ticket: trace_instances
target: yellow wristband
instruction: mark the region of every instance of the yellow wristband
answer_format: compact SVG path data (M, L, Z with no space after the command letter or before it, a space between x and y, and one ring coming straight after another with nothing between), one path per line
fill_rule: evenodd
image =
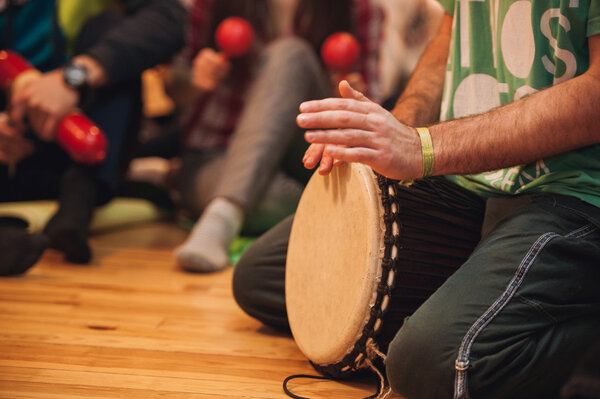
M423 173L422 177L427 177L432 175L434 170L434 156L433 145L429 129L425 127L417 128L416 129L419 134L421 142L423 162Z

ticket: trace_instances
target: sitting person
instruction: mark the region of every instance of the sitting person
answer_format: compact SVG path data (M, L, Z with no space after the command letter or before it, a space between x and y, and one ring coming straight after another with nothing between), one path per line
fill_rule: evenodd
M89 263L91 256L87 235L94 207L109 200L114 193L126 148L135 135L140 109L139 76L145 68L167 61L183 44L185 11L177 0L157 1L121 1L118 8L110 9L96 2L80 2L64 3L51 0L33 0L17 2L3 2L0 11L0 49L10 49L24 57L44 74L15 88L5 102L7 109L0 114L0 188L0 201L14 201L58 198L59 208L44 230L45 237L27 235L24 231L16 232L13 228L0 230L3 251L0 257L0 274L19 274L32 266L47 245L63 252L68 262ZM78 107L107 134L109 149L104 163L91 167L82 165L72 160L55 144L57 127L62 118ZM69 48L64 31L77 33L73 46L75 56L69 59ZM95 7L106 12L89 14Z
M458 269L402 325L389 346L385 363L387 378L393 390L407 399L484 398L488 399L555 398L582 355L596 342L600 325L600 112L600 1L513 2L488 2L440 0L445 11L439 31L425 52L391 114L343 81L339 86L343 99L327 99L302 103L298 120L310 145L303 164L310 169L321 163L321 173L328 174L333 162L361 162L389 179L414 180L412 186L396 185L398 196L411 198L401 204L408 213L421 201L436 200L439 219L466 212L470 222L481 226L481 241ZM283 329L289 328L284 291L286 253L292 216L262 236L244 254L236 266L233 282L234 296L243 310L265 323ZM577 387L567 384L564 397L586 397L573 393ZM402 247L396 257L417 263ZM470 202L456 199L455 190L461 192ZM307 262L318 254L306 254Z
M249 218L271 220L270 226L295 209L303 185L310 175L298 165L305 147L300 129L295 125L295 116L300 102L333 94L327 72L319 58L319 48L329 35L338 31L356 32L362 46L364 57L358 71L370 93L376 94L377 83L375 59L379 16L378 9L369 0L300 0L293 14L281 21L270 7L280 2L215 1L197 0L191 12L191 26L186 53L192 72L192 89L179 94L193 103L184 111L180 178L179 187L183 206L192 216L201 215L186 242L176 250L176 260L181 268L191 271L208 272L222 269L229 264L227 248ZM256 32L256 43L250 54L238 59L228 59L218 52L214 39L215 29L222 20L231 15L242 16L252 24Z

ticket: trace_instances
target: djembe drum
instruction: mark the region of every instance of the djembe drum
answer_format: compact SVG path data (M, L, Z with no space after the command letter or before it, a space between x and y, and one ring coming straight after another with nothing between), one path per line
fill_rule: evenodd
M408 188L376 174L368 167L360 164L343 164L327 176L313 175L302 196L293 222L288 249L285 281L286 303L290 326L296 343L317 370L327 376L339 378L371 365L377 351L384 352L406 317L410 315L467 259L479 241L484 201L442 178L418 180Z

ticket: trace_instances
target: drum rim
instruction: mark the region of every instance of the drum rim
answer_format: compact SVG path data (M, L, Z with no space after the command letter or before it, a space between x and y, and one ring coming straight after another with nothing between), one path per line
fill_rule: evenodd
M374 285L373 300L369 300L370 310L366 309L364 322L362 330L358 330L357 339L349 346L347 350L339 359L329 363L316 363L309 358L308 360L319 373L336 378L342 378L358 370L372 365L371 361L381 354L377 346L376 335L381 331L384 317L391 301L391 295L396 283L397 260L399 248L399 241L400 225L397 220L399 205L397 201L398 186L406 183L386 178L365 165L357 164L367 169L374 179L373 183L379 195L377 201L383 219L378 222L383 226L379 236L381 260L377 266L377 276L380 280Z
M365 211L370 215L368 220L375 222L366 226L373 234L369 237L363 237L368 240L366 255L371 259L365 268L364 272L371 277L367 286L361 291L364 302L356 302L358 306L353 317L356 323L346 323L348 329L340 330L340 336L336 339L330 338L331 350L328 354L314 347L305 328L296 329L302 325L294 323L303 320L296 317L298 307L288 308L292 303L297 304L299 296L298 286L294 284L290 285L291 263L294 258L294 270L298 270L298 254L302 254L294 244L292 252L295 234L299 234L300 230L295 227L301 219L300 225L306 228L307 222L312 222L312 219L301 218L298 212L292 225L288 250L286 272L286 304L291 331L299 348L311 362L316 362L323 365L334 364L343 360L352 350L355 344L363 334L364 325L371 319L371 309L376 304L377 290L381 276L381 261L384 250L384 210L381 204L381 193L375 172L368 166L357 163L349 163L336 167L343 176L350 172L360 183L360 196L364 196L366 207ZM322 183L330 187L339 177L328 183L323 183L321 179L327 179L327 176L319 176L316 172L306 188L307 191L314 183L318 194ZM297 211L307 208L306 201L314 206L315 196L302 197ZM312 206L308 205L309 211Z
M373 367L372 360L381 355L376 340L376 336L381 329L384 323L383 319L386 313L396 283L397 257L399 247L398 240L400 226L394 231L394 223L397 223L395 216L398 212L398 203L392 200L397 197L397 185L405 183L390 179L373 171L375 175L380 192L380 201L384 211L384 228L383 241L385 245L383 257L380 264L381 278L377 286L375 303L371 309L369 318L366 322L361 335L352 348L340 361L325 365L317 364L309 360L313 367L322 374L337 378L343 378L360 369Z

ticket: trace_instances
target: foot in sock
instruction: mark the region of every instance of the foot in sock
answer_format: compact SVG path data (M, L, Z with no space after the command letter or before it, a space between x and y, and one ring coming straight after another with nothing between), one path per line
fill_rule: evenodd
M229 265L229 260L227 252L229 245L239 232L243 216L241 208L225 199L217 198L210 203L193 229L185 243L176 249L175 255L178 265L185 270L196 272L212 272L220 270Z
M44 232L49 239L49 247L64 252L66 260L73 263L84 264L89 263L91 259L91 250L87 241L87 235L88 225L83 226L76 223L67 215L60 211L54 215L45 228Z
M14 228L0 228L0 276L18 275L24 273L37 262L48 245L48 239L42 234L37 233L31 234L22 229Z

